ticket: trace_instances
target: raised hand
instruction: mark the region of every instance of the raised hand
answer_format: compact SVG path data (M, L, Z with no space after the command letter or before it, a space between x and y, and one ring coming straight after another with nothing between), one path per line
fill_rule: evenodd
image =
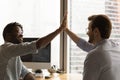
M62 21L61 26L60 24L60 29L65 30L67 26L67 12L66 12Z

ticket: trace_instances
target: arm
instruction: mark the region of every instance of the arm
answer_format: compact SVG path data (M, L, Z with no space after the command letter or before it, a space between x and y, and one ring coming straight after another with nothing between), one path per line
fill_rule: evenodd
M77 44L77 43L80 39L78 36L67 28L66 29L65 31L73 41Z
M36 53L36 51L37 49L45 46L49 43L50 43L51 40L56 36L65 28L66 24L66 16L65 16L62 23L58 29L53 32L42 38L40 38L36 41L30 42L21 43L19 44L7 43L1 46L5 49L4 50L3 53L2 53L4 57L8 58L8 59L15 56L19 56L27 54L30 54L30 51L32 53ZM13 54L8 54L11 53ZM7 50L7 54L6 52Z
M65 25L66 23L64 30L75 43L77 44L80 39L77 35L68 29L67 16L66 14L66 21Z
M87 52L88 52L94 48L94 46L95 45L91 44L83 39L79 37L74 33L67 28L66 28L65 32L67 33L72 40L76 43L78 47Z
M77 36L75 33L68 29L67 20L66 23L64 30L69 36L77 44L78 47L87 52L88 52L94 48L94 45L93 44L91 44L83 39ZM66 16L67 17L67 16ZM67 19L67 18L66 19Z
M20 57L19 56L20 65L22 66L21 71L21 75L19 76L21 76L23 80L35 80L35 76L29 71L28 71L27 67L23 64Z
M43 47L45 47L49 42L50 44L50 41L62 31L62 28L60 28L55 31L51 33L46 36L39 39L38 40L36 43L36 45L37 49Z
M35 80L35 78L32 73L28 73L28 75L27 73L23 80Z

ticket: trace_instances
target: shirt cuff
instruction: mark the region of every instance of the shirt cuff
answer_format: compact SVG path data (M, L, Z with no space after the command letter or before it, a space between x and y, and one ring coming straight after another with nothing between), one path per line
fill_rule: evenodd
M21 75L22 79L23 78L29 73L31 72L29 71L28 70L23 64Z

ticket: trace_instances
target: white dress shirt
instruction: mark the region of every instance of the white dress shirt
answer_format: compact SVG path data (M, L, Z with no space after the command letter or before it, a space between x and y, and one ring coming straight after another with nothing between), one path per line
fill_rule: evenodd
M85 49L85 47L87 47L86 45L84 48L84 50L88 50L89 51L84 63L84 67L83 80L120 80L120 46L117 46L119 45L115 43L111 40L106 39L102 41L95 46L94 45L94 49L93 47ZM84 45L84 44L80 43L83 45ZM91 46L88 46L88 48L89 47ZM87 42L86 44L87 46Z
M28 42L19 44L15 44L8 42L7 42L4 44L0 46L0 80L19 80L21 76L22 77L24 78L24 77L28 72L29 74L29 72L25 66L23 65L21 60L19 56L32 53L36 53L36 41L32 41L34 42L26 43Z

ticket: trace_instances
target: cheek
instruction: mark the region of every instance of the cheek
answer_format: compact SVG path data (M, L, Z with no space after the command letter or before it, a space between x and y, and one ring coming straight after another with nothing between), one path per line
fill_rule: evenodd
M15 38L17 37L17 34L13 34L12 37Z
M90 37L93 37L94 35L94 33L93 32L89 32L86 34Z

